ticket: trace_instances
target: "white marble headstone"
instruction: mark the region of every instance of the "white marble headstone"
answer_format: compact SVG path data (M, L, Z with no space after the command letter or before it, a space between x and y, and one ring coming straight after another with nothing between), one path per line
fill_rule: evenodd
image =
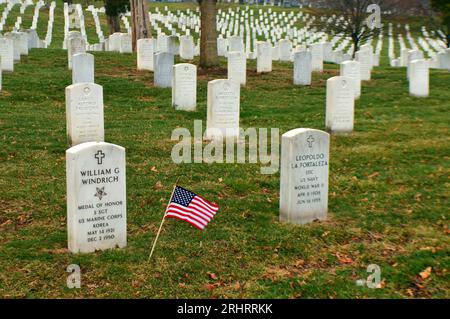
M94 55L87 53L79 53L72 56L72 84L79 83L88 82L93 83L95 82L94 77Z
M140 70L146 70L153 71L153 64L154 46L154 42L152 38L144 38L146 39L141 39L137 40L137 69Z
M363 50L361 51L357 51L355 54L355 58L360 64L361 77L360 77L362 81L367 81L371 80L371 72L372 64L371 60L370 51L368 50Z
M206 137L209 139L215 139L216 131L220 130L221 137L239 137L240 96L240 86L238 82L226 79L219 79L208 82L207 107L207 124Z
M227 63L228 79L236 81L245 87L246 81L246 56L244 52L240 51L229 51L227 58Z
M103 103L103 89L100 85L92 83L78 83L66 87L66 119L68 142L71 146L90 141L104 141L104 126Z
M279 54L279 60L282 61L290 61L292 48L292 44L290 40L286 39L283 39L278 42Z
M429 67L427 61L422 59L420 60L414 60L409 63L410 74L409 85L409 92L411 96L422 97L427 97L429 94Z
M127 245L126 176L125 149L120 146L103 142L88 142L74 146L66 151L67 212L68 250L73 253L86 253L118 247L122 248Z
M258 42L257 45L257 73L271 72L272 70L272 45L268 42Z
M236 51L244 51L244 45L242 37L238 36L232 36L228 38L228 50L229 52Z
M194 41L192 36L190 36L184 35L180 37L180 58L187 60L192 60L194 57L194 52L195 46Z
M323 47L322 43L315 43L310 46L310 49L312 57L312 71L322 72L323 70Z
M173 70L174 60L174 55L168 52L156 52L154 55L154 85L157 87L166 88L171 87L172 83Z
M5 38L0 38L0 57L2 62L1 67L3 71L8 71L13 72L14 70L14 47L13 40Z
M311 85L312 60L312 56L310 51L302 50L303 51L298 51L294 53L294 72L293 79L294 85Z
M173 72L172 95L172 105L176 110L195 111L196 107L197 79L197 69L196 65L185 63L173 65Z
M342 76L336 76L327 80L326 99L326 126L327 130L333 133L349 133L353 131L354 119L354 94L353 81L351 78Z
M280 189L280 221L298 224L305 224L313 221L317 219L322 220L326 218L328 207L328 186L329 164L329 144L330 138L328 133L319 130L304 128L297 128L289 131L282 135L281 152Z
M340 74L341 76L345 76L351 78L353 81L353 86L355 94L355 99L359 98L361 94L361 78L360 63L356 61L345 61L340 64Z
M132 44L132 40L131 35L130 35L126 33L122 33L121 35L120 33L120 41L119 52L122 53L132 53L133 51Z
M80 36L73 35L75 36L71 38L70 39L69 37L67 51L68 49L68 68L72 70L72 56L75 54L82 53L86 53L86 43L84 39Z

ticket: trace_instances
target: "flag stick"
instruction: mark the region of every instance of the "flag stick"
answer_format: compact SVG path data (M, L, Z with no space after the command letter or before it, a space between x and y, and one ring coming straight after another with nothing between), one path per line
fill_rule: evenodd
M149 256L147 262L149 262L152 256L158 239L164 223L168 207L169 206L171 201L176 187L179 179L178 177L177 180L174 185L169 201L167 205L159 228L155 239Z

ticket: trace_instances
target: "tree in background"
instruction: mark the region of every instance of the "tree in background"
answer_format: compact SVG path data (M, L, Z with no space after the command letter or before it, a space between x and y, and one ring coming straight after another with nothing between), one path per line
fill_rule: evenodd
M381 1L367 0L328 0L326 7L330 9L338 16L344 16L345 21L337 24L335 20L331 21L326 20L322 21L318 19L314 26L332 35L341 34L352 39L353 45L353 58L360 47L361 43L372 37L378 36L381 31L381 29L377 27L370 28L367 24L367 18L371 15L367 11L368 5L375 4L381 5Z
M132 40L133 50L136 50L136 44L138 39L151 38L149 12L147 4L147 0L130 0L131 8L132 30Z
M437 34L442 41L446 44L447 48L450 48L450 0L432 0L428 3L425 3L425 6L427 14L431 19L431 22L434 28L437 30Z
M200 7L201 19L201 23L200 54L200 67L207 68L219 65L219 61L217 51L217 41L216 18L216 6L217 0L198 0Z
M116 32L120 32L120 22L119 18L121 14L126 13L129 9L129 0L104 0L105 12L107 18L107 22L109 30L109 34L112 34Z

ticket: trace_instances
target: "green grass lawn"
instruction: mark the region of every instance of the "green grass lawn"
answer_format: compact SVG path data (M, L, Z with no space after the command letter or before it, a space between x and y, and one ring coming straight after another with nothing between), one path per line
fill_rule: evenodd
M226 61L222 60L221 68L208 73L199 71L197 112L174 112L171 106L171 90L153 87L153 73L136 71L136 56L95 51L96 82L104 88L105 137L107 142L125 146L127 154L128 246L124 249L74 255L67 252L65 170L65 151L67 147L65 127L65 87L71 84L71 74L67 67L67 52L62 50L62 31L55 26L62 25L62 6L55 9L54 49L34 49L16 66L13 74L3 74L3 90L0 97L0 296L20 298L64 297L203 298L253 297L258 298L449 298L449 175L450 143L449 138L450 72L431 70L430 97L424 99L409 97L405 68L378 67L374 70L371 81L363 84L362 97L356 104L354 133L347 136L333 136L331 140L329 213L326 221L299 226L278 223L279 189L279 174L261 176L258 164L173 164L170 155L174 142L170 140L172 130L179 127L193 128L194 119L206 120L206 81L226 77ZM312 87L293 87L292 82L292 63L274 63L274 72L257 76L255 61L248 61L247 86L241 90L241 124L242 128L255 127L280 128L281 133L300 127L324 129L326 79L339 73L336 65L326 64L323 74L314 74ZM203 233L181 221L167 220L152 262L146 261L173 184L180 175L181 185L219 204L220 211ZM368 277L366 266L377 263L381 268L382 288L378 289L356 286L355 280ZM65 267L77 263L81 268L81 289L67 289ZM382 63L387 66L387 36L382 53Z

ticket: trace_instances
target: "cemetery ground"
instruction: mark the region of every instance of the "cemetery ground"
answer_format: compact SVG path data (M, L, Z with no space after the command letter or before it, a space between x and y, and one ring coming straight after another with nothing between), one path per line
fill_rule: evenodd
M222 59L220 69L198 71L197 112L176 112L171 106L171 89L154 88L152 72L136 71L136 55L95 51L95 82L104 88L105 141L126 147L128 247L89 254L70 254L67 249L65 154L67 148L65 104L65 87L71 84L71 73L67 68L67 52L60 49L63 37L60 5L56 10L54 39L50 49L32 49L11 74L4 73L0 101L0 295L11 298L103 298L402 298L450 298L448 206L450 75L448 71L430 69L430 96L426 99L409 97L405 68L387 68L387 39L382 52L382 66L374 68L371 82L363 82L362 95L355 105L355 130L351 135L331 136L329 212L327 220L302 226L279 223L279 174L261 175L259 164L173 164L170 154L175 141L170 140L172 129L186 126L192 133L194 120L201 119L206 128L206 81L226 77L226 60ZM309 87L292 86L292 63L274 62L273 73L257 75L255 60L247 60L247 85L241 89L240 125L244 128L280 128L280 133L299 127L324 129L326 79L339 74L338 65L325 64L323 74L313 73L313 84ZM166 221L152 262L146 262L174 182L179 177L179 184L218 204L221 210L203 232L177 219ZM367 278L366 267L375 263L381 267L381 289L372 289L356 285L356 280ZM66 266L77 263L81 268L81 289L68 289ZM45 34L46 16L38 25L38 34Z
M151 72L136 72L135 56L96 52L96 82L104 87L106 141L124 146L127 152L128 246L124 249L74 255L67 252L65 181L65 152L66 148L64 88L72 82L65 50L34 50L16 69L13 75L4 75L4 88L1 95L0 205L0 294L4 297L179 297L358 298L449 297L448 162L449 158L448 119L450 73L432 69L430 98L409 98L404 70L385 67L375 68L372 81L364 83L362 97L356 104L354 132L348 136L332 136L330 158L330 194L328 220L303 226L278 223L279 175L262 175L257 164L173 164L170 155L174 142L169 139L175 127L188 127L192 132L194 119L202 119L205 128L207 80L226 77L225 64L209 73L199 72L198 107L196 112L175 112L171 106L171 89L153 88ZM248 61L248 85L241 90L241 127L279 127L282 133L297 127L324 128L325 80L339 72L336 65L326 64L324 74L315 73L312 87L293 87L290 63L274 63L274 72L256 76L254 61ZM221 210L203 233L184 222L173 220L166 221L153 261L147 264L147 258L173 184L179 175L181 184L219 204ZM355 280L367 277L366 266L377 263L381 268L382 288L378 289L356 286ZM65 268L71 264L81 265L81 289L67 289Z

